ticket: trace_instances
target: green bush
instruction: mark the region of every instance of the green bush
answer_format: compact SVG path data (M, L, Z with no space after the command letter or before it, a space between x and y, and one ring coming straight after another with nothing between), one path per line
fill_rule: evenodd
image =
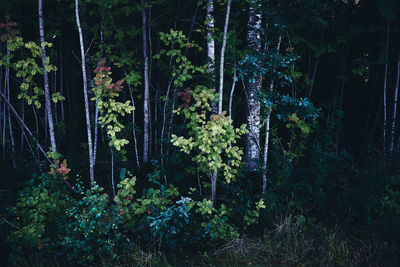
M96 258L109 259L114 259L117 255L115 250L122 234L118 231L118 227L121 222L117 206L110 204L108 194L102 193L103 189L94 183L91 189L84 190L78 183L75 188L77 192L80 196L76 199L72 197L67 198L72 205L66 212L67 220L64 226L64 231L61 238L62 251L59 253L64 256L70 262L83 263L96 261Z
M17 265L29 263L29 257L35 255L39 255L45 259L57 248L57 239L62 230L57 227L57 223L64 215L66 209L70 207L70 203L66 201L67 190L63 182L61 175L56 173L50 174L41 173L41 176L35 177L28 182L26 187L20 192L15 206L10 209L11 220L15 226L7 238L12 250L11 257L12 262Z

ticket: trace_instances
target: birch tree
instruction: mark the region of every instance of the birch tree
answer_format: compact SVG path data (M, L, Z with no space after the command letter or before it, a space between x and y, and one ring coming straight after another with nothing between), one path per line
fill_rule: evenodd
M218 114L221 114L222 110L223 94L223 87L224 67L224 59L226 46L227 36L229 21L231 5L232 0L228 0L226 13L224 29L222 44L220 60L220 64L219 91L219 97L218 110Z
M397 72L395 89L394 98L393 115L392 119L391 132L391 136L390 151L393 152L395 135L395 128L397 117L397 111L398 93L399 86L400 70L400 52L398 56Z
M143 162L144 164L148 162L149 158L150 142L149 143L150 137L150 102L149 79L149 62L147 44L147 36L146 32L147 26L146 12L145 9L144 0L141 0L142 14L142 36L143 46L144 68L144 122L144 126L143 133L144 131L143 154Z
M83 80L83 90L85 106L85 110L86 124L88 144L89 160L89 165L90 179L91 183L94 183L94 162L93 149L91 129L91 124L89 108L89 103L87 85L87 81L85 61L85 51L84 47L82 31L79 16L79 1L75 0L75 11L76 23L78 28L80 44L81 58L81 65Z
M49 82L47 70L47 65L48 63L46 57L46 46L44 29L43 14L43 5L42 0L38 0L39 25L40 37L41 46L42 52L41 58L42 58L43 71L44 85L45 103L46 117L47 119L49 132L52 151L55 152L57 151L56 144L55 132L51 107L51 103L49 87Z
M215 87L216 78L215 67L215 40L213 35L215 30L214 9L214 0L208 0L207 5L206 21L207 29L207 46L208 66L208 70L210 74L211 80L210 85L213 90ZM212 112L212 113L216 114L218 113L218 109L217 104L215 100L213 100L211 104Z
M384 81L383 90L383 100L384 112L383 117L384 115L383 128L383 146L384 154L386 151L386 138L387 118L387 96L386 98L387 90L387 86L388 66L388 60L389 46L390 30L390 26L388 22L387 27L387 31L386 48L385 67Z
M269 105L267 111L265 126L265 134L264 153L263 162L262 183L262 192L265 193L267 188L267 181L268 161L269 141L270 126L270 122L272 110L272 105ZM274 89L274 79L271 79L269 87L269 94L273 94L272 93ZM279 51L281 43L281 36L279 36L278 42L276 50L277 54L279 54Z
M246 115L246 120L248 132L245 139L245 160L248 166L248 171L255 171L259 165L257 164L260 154L259 149L260 127L260 101L255 99L255 92L260 90L262 85L262 78L259 74L255 74L255 77L250 81L246 78L245 85L247 114ZM252 0L250 3L248 24L247 39L248 46L252 53L260 52L261 47L260 37L261 23L261 0Z

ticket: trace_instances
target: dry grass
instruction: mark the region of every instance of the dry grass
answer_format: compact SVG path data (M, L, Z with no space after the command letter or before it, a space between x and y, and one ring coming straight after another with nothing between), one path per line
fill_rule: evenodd
M352 236L339 227L329 228L313 223L301 222L298 219L291 216L287 216L275 219L273 228L264 234L264 236L257 239L238 238L233 240L202 261L202 266L364 266L400 266L400 251L398 247L383 241L376 237L372 237L365 239L359 239Z

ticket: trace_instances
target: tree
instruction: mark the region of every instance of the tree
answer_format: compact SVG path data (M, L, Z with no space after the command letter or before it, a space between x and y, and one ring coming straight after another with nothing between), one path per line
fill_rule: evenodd
M57 151L55 133L53 118L51 106L48 74L47 73L47 65L49 64L46 59L46 46L49 44L45 42L44 24L43 19L43 5L42 0L38 0L39 25L40 37L41 46L42 50L42 54L41 59L42 57L43 73L44 84L45 104L46 116L47 118L49 129L50 138L52 151L55 152Z
M261 91L262 81L262 77L256 73L253 78L247 79L245 80L246 104L247 111L246 118L248 133L245 138L245 160L248 166L248 171L253 171L257 170L260 153L259 139L260 141L260 102L255 97L256 92ZM261 0L253 0L250 2L249 13L249 17L247 25L247 43L250 53L255 53L260 52L261 48L261 37L260 39L262 13L261 12Z
M89 155L89 162L90 180L92 184L95 182L94 177L94 165L95 165L93 145L92 141L91 124L89 107L89 103L87 86L86 65L85 52L83 40L82 29L80 24L79 13L79 0L75 0L75 11L76 23L78 28L80 44L81 58L81 65L83 81L83 91L85 107L86 128L87 130L88 149Z
M229 21L230 12L232 0L228 0L226 14L224 29L222 44L220 60L220 64L219 91L219 97L218 110L218 114L221 114L222 110L223 98L223 88L224 68L224 61L226 44L227 40L227 36Z
M144 136L143 149L143 163L147 163L149 159L150 141L150 118L151 120L150 113L150 101L149 78L149 62L147 45L147 25L146 12L144 2L144 0L141 0L142 14L142 34L143 48L144 68L144 72L143 70L144 76L144 110L143 108L144 116L144 127L143 132Z
M215 29L214 8L214 0L208 0L207 3L206 25L207 27L207 48L208 64L208 68L210 75L210 84L211 88L215 88L216 77L215 68L215 42L214 33ZM215 115L216 114L218 113L218 109L217 105L216 100L212 100L211 107L212 107L212 111Z

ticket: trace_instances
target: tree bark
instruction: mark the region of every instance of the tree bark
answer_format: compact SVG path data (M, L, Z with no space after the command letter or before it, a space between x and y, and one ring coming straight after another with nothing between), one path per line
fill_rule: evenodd
M234 73L233 77L231 90L230 94L229 103L229 117L232 118L232 102L235 88L237 76L236 69L236 59L234 62Z
M224 60L226 45L229 20L231 5L232 0L228 0L226 14L224 29L222 45L221 51L220 62L220 68L219 87L219 97L218 110L218 114L221 114L222 110L223 94L223 87L224 67Z
M21 118L4 93L0 91L0 95L3 99L5 103L14 115L17 120L20 124L31 137L35 142L38 148L42 153L49 163L49 164L53 164L53 163L48 157L46 152L41 145L40 145L35 137L27 126Z
M215 70L215 40L213 35L214 33L215 28L214 11L214 0L208 0L207 5L206 21L207 23L207 49L208 63L208 68L211 78L210 84L210 88L215 90L216 75ZM214 99L211 104L212 109L212 113L217 114L218 112L217 102Z
M60 94L63 98L63 62L62 51L62 47L60 47ZM61 115L61 119L63 123L65 119L64 110L64 106L63 102L65 101L61 101L60 103Z
M113 196L114 199L115 197L115 191L114 174L114 158L113 149L114 148L110 147L111 159L111 181Z
M383 129L383 149L385 155L386 149L386 138L387 118L387 99L386 95L387 87L388 64L389 43L390 26L388 22L387 27L387 34L386 49L386 53L385 72L384 80L383 95L384 116Z
M262 83L262 77L259 75L255 75L252 82L246 81L245 90L247 94L246 102L247 106L247 114L246 118L247 128L249 132L246 136L245 141L245 159L249 171L255 171L258 167L258 163L260 154L259 149L260 127L260 102L254 98L255 93L261 89ZM252 0L250 4L250 10L249 14L247 38L248 47L255 53L259 52L261 48L260 36L261 24L261 0Z
M399 86L400 70L400 54L399 52L397 68L397 73L395 89L394 100L393 115L391 131L391 136L390 151L393 152L395 135L395 128L397 117L397 111L398 93Z
M143 163L146 164L149 160L149 154L150 142L149 144L150 134L149 130L150 128L150 102L149 79L149 61L147 47L147 36L146 32L147 24L146 13L144 4L144 0L141 0L142 12L142 28L143 46L144 68L144 127L143 131L144 135L143 150Z
M140 169L139 156L137 146L137 141L135 127L135 104L130 84L128 84L128 88L130 96L132 103L132 104L134 108L132 112L132 129L134 141L134 146L136 158L136 162L139 169ZM126 77L126 73L125 71L125 75Z
M49 83L48 74L46 68L46 49L44 45L45 41L44 27L43 16L43 5L42 0L38 0L38 3L39 23L40 39L42 51L41 59L42 58L43 71L45 95L45 101L46 115L48 123L49 132L52 151L55 152L57 151L56 146L56 142L54 126L52 113L51 108L51 101L49 87Z
M89 160L89 164L90 180L92 184L95 182L94 177L94 164L93 149L92 140L91 125L89 107L88 93L87 86L87 82L85 58L85 53L83 39L82 31L80 23L79 14L79 1L75 0L75 13L77 26L78 28L80 44L81 56L81 64L83 80L83 88L85 107L86 123L88 143Z
M212 192L211 199L214 207L216 204L216 195L217 179L217 171L213 171L212 173L211 180L211 187L212 191L211 194Z
M269 141L270 124L270 120L272 111L272 105L268 106L268 107L265 126L265 136L264 151L263 164L262 181L263 185L262 186L262 192L266 194L267 186L267 181L268 161ZM273 94L272 93L274 89L273 87L274 85L274 79L270 80L269 94ZM276 50L278 55L279 53L281 42L281 36L279 36L278 42Z

